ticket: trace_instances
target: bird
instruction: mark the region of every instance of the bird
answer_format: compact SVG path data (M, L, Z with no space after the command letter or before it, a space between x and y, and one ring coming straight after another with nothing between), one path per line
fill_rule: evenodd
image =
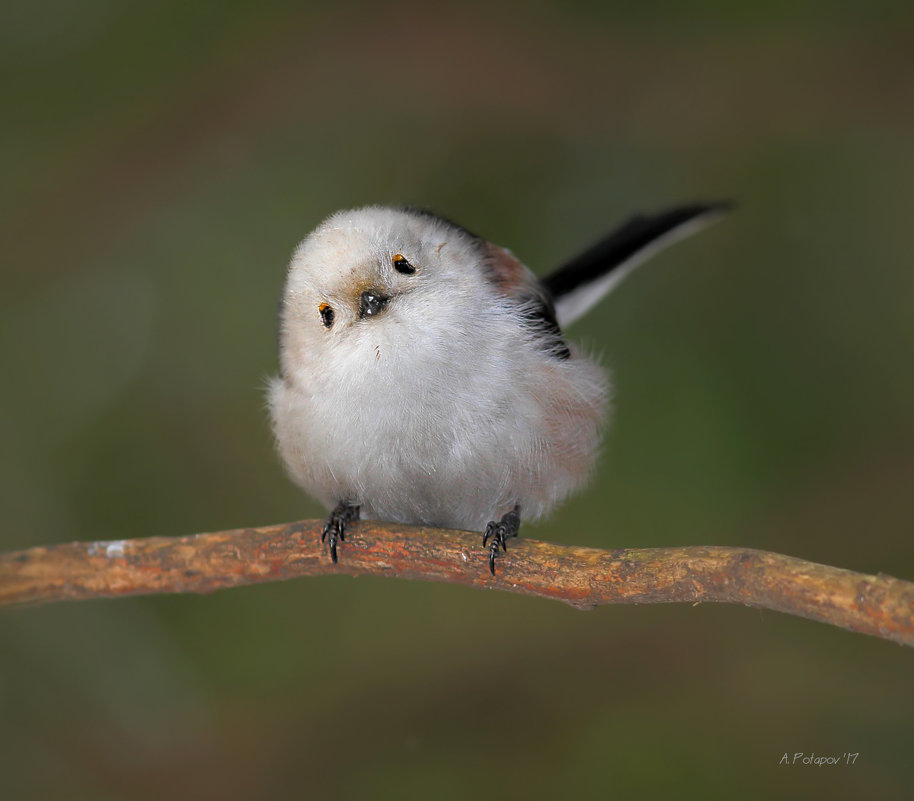
M491 574L523 520L540 519L585 484L594 469L606 423L610 392L608 376L597 360L566 339L565 330L598 303L640 263L670 243L699 230L731 209L731 202L693 203L630 217L597 242L540 279L509 250L492 243L443 216L421 208L371 205L332 213L295 248L285 278L279 313L279 374L268 382L268 405L277 450L292 480L330 511L320 537L335 564L348 527L359 518L481 532Z

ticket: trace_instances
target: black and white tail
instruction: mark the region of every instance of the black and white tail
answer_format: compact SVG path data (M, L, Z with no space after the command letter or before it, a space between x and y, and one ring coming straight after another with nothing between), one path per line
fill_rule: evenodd
M592 247L542 280L554 301L557 322L562 329L577 320L598 302L638 265L665 247L700 230L733 208L733 203L723 202L708 204L693 204L675 208L651 215L638 215L628 220Z

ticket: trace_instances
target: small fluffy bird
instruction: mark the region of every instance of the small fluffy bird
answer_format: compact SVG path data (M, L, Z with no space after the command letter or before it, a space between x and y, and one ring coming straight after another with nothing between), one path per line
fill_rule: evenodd
M595 463L607 410L609 387L603 368L564 338L563 330L594 306L638 264L664 246L700 228L729 209L728 203L688 205L632 218L541 281L511 253L443 217L420 209L372 206L334 213L297 246L289 266L280 311L280 375L269 384L269 404L278 450L293 480L331 511L322 533L334 564L348 524L360 518L485 532L482 543L493 575L497 558L524 519L539 519L585 483Z

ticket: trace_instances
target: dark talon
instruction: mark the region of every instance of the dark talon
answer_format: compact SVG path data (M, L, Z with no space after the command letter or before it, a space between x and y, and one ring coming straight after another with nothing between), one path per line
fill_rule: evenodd
M498 525L496 522L492 521L487 524L486 530L483 539L483 547L485 547L489 538L492 536L494 536Z
M490 572L495 576L495 561L498 555L499 545L503 552L507 551L506 540L518 535L520 524L519 506L515 506L513 510L505 514L499 522L492 521L488 523L483 538L483 548L487 545L490 537L492 541L489 547L489 564Z
M337 546L339 541L345 541L345 532L347 524L359 518L360 507L341 501L330 514L322 530L321 543L327 541L331 560L335 565L338 561Z

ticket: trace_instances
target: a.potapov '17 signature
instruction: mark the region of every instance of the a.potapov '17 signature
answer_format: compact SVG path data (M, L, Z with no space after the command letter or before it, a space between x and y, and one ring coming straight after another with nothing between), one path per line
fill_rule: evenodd
M785 752L779 760L779 765L791 765L800 764L808 766L841 765L854 765L860 753L850 753L846 752L839 755L818 755L814 753L807 754L803 752L796 752L791 755Z

